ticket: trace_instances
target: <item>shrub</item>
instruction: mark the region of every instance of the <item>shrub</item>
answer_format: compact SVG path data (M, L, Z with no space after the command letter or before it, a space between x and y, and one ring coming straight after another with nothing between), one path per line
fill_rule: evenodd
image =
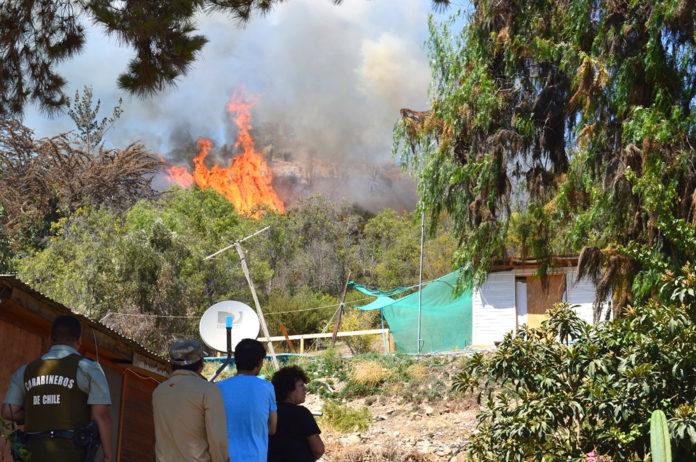
M341 324L341 331L357 331L377 328L379 320L379 313L377 310L373 311L363 311L356 309L351 309L344 314ZM350 349L353 355L371 353L377 337L374 335L363 335L359 336L345 337L344 340Z
M338 352L338 350L334 346L330 346L332 347L327 348L321 356L323 364L324 372L328 375L338 375L344 371L345 366L345 362Z
M365 385L375 387L389 378L390 371L382 366L379 362L372 360L364 360L358 362L354 365L350 376L351 380L360 385Z
M427 378L429 374L427 368L423 364L419 363L415 363L407 367L406 372L409 378L417 381L421 381Z
M375 447L353 447L345 448L332 455L336 457L336 460L340 460L346 462L388 462L392 461L407 462L428 462L432 460L428 455L422 454L415 450L409 450L401 448L396 444L392 443L379 448Z
M371 423L371 415L367 408L356 410L346 405L342 405L336 402L330 401L326 401L322 407L323 416L321 420L336 430L343 433L347 433L355 431L362 432L368 429Z
M554 460L576 460L594 450L615 460L643 460L650 452L649 424L653 409L663 410L667 416L676 460L693 460L696 456L696 415L691 407L695 397L694 374L696 367L696 298L694 294L695 274L687 265L679 277L666 274L662 290L663 302L654 299L634 308L627 308L625 317L594 326L581 322L566 303L557 307L539 329L522 328L514 335L507 335L496 352L488 357L475 354L455 379L455 388L464 391L478 390L479 400L486 393L488 399L480 414L478 428L471 440L470 453L480 461L527 460L550 457ZM559 337L576 340L571 345L553 340Z
M336 300L331 296L313 292L309 287L301 287L295 294L290 294L283 290L277 289L271 292L264 308L268 321L268 325L271 335L283 335L279 323L282 322L290 335L299 334L305 334L319 332L325 324L335 309ZM323 308L307 310L307 307L321 307Z

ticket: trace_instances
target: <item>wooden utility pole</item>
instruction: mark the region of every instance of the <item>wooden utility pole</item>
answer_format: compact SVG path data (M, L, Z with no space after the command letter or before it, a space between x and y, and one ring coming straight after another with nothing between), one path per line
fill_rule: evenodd
M352 273L349 271L346 282L344 288L341 301L339 307L337 319L334 328L332 338L332 345L335 344L336 339L342 315L344 303L347 291L347 287Z
M250 275L246 262L245 255L240 243L270 229L270 225L266 227L204 258L204 260L208 260L229 249L235 247L240 257L242 269L248 282L262 329L266 339L269 339L270 337L262 310L252 281ZM276 371L280 368L277 359L273 346L270 340L268 340L268 345L274 367Z
M243 271L250 287L257 312L263 332L266 338L270 339L270 336L260 304L247 266L244 252L239 242L235 242L234 245L240 257ZM268 340L268 346L272 361L276 371L279 370L279 366L272 342Z

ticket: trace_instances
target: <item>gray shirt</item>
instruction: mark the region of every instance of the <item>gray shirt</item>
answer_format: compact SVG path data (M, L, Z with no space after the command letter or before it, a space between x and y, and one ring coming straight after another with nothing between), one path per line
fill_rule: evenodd
M83 357L79 362L76 377L78 388L88 395L87 405L100 404L111 405L110 393L105 375L100 365L96 362ZM11 379L9 387L3 403L24 406L25 395L26 391L24 385L24 373L27 365L24 365L15 372ZM42 355L40 359L61 359L72 354L79 354L74 348L67 345L58 344L60 345L53 345L46 354Z

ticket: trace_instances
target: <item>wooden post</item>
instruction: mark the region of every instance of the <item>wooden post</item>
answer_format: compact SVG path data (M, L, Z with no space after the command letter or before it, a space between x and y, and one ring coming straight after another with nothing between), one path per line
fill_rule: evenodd
M304 337L301 337L300 340L300 354L304 354Z
M342 315L345 298L346 297L347 287L350 280L351 272L350 270L347 278L344 288L341 301L339 307L337 319L334 328L332 338L332 345L335 344L336 339L341 319Z
M272 361L276 371L279 370L279 366L273 345L270 340L270 336L260 304L247 266L244 252L239 242L234 244L240 257L243 271L251 289L252 295L263 332L268 341L268 345Z
M289 337L288 333L284 325L280 322L279 323L282 332L286 339L286 341L289 346L290 350L294 353L296 353L296 351L292 342Z
M390 331L388 335L389 341L389 348L391 352L396 352L396 347L394 338L392 333Z

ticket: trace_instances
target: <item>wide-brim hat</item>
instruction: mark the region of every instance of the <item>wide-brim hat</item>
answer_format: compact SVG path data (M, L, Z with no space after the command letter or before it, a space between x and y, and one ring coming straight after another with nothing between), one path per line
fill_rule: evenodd
M193 364L205 357L205 353L200 342L192 339L182 339L174 342L169 349L170 360L172 364L182 366Z

